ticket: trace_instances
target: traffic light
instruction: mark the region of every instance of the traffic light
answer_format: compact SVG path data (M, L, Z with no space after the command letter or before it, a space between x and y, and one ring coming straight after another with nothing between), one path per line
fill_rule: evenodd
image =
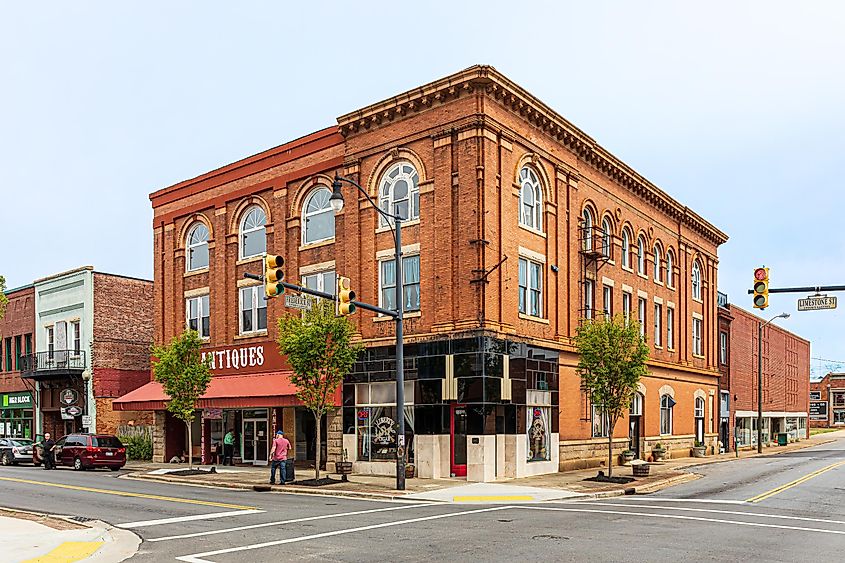
M351 302L355 300L356 294L351 288L351 280L347 277L338 276L337 279L336 306L336 315L341 316L349 315L354 313L357 307Z
M284 279L284 273L282 268L284 264L284 260L282 256L272 255L265 255L265 271L264 275L265 293L268 298L276 297L284 292L284 287L281 283Z
M769 268L761 267L754 270L753 295L753 308L764 309L768 306L769 282Z

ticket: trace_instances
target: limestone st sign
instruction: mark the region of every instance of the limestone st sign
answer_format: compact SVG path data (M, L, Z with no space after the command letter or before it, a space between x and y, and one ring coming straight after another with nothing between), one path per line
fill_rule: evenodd
M798 299L798 311L807 311L833 309L837 308L837 297L833 296L827 296L815 295L802 299Z

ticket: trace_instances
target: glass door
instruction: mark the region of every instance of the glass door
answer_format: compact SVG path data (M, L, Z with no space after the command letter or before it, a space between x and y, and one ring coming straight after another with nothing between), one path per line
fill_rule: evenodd
M244 463L251 463L254 465L268 465L268 446L267 423L266 419L244 419L243 424L243 432L242 459Z
M255 431L255 420L243 420L242 425L242 430L241 434L242 438L242 447L241 445L242 459L243 463L254 463L255 459L255 449L254 445L256 440Z
M466 476L467 469L466 465L467 461L467 413L465 405L452 405L450 430L451 438L451 472L452 476Z
M629 450L635 453L635 458L640 458L640 416L629 416Z

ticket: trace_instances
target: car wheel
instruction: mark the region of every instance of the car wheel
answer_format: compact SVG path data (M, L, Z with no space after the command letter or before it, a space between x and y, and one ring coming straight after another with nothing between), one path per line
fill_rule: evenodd
M79 471L84 469L84 467L82 463L82 461L79 457L75 457L73 465L73 469Z
M2 454L2 458L0 458L0 463L2 463L2 465L7 466L12 465L12 462L7 451Z
M120 470L121 469L120 467L112 466L111 465L110 470L115 472Z

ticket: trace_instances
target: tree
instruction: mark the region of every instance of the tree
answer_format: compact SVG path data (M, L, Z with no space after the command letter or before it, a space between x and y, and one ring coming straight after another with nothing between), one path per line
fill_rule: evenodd
M588 392L592 403L608 420L608 476L612 476L612 442L615 425L629 407L640 378L647 374L647 365L649 350L640 332L640 324L635 321L626 322L625 317L621 314L609 319L583 323L577 330L576 343L580 356L577 371L581 378L584 389Z
M188 449L189 468L192 469L192 446L191 425L194 420L197 400L205 393L211 380L210 364L211 358L202 359L201 352L202 341L196 331L186 330L180 335L174 337L168 345L152 346L154 379L163 386L165 392L170 398L166 406L168 411L186 424L188 436Z
M6 288L6 284L4 276L0 275L0 320L5 316L6 306L8 302L8 299L5 294Z
M280 352L287 357L293 371L291 380L297 388L296 396L314 415L316 422L316 479L320 479L321 449L321 417L334 408L334 394L362 350L362 346L351 342L355 327L346 316L336 317L332 300L321 299L314 302L312 308L303 314L290 313L278 320L279 333L278 342Z

